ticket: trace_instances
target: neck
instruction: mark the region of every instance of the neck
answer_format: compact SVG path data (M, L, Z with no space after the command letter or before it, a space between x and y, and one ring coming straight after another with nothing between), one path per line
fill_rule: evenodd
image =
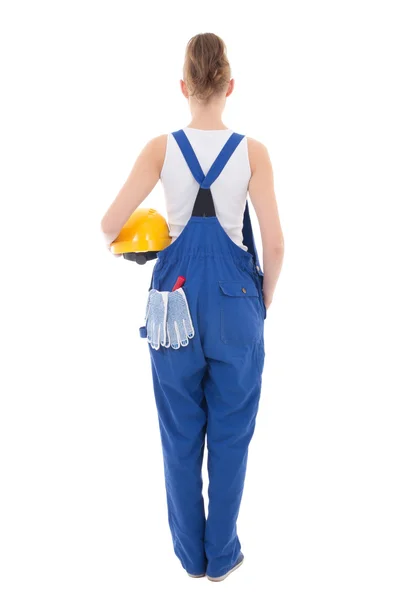
M214 130L221 129L228 129L222 121L222 117L223 107L220 102L210 103L203 105L197 102L189 102L192 118L188 126L193 128Z

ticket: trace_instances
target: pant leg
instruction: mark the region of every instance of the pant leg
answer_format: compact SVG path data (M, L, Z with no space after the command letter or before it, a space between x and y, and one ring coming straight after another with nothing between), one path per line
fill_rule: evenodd
M207 413L202 386L202 381L206 365L199 340L194 338L189 345L178 350L162 347L158 350L151 349L153 383L160 429L163 455L169 526L171 530L174 550L184 568L191 574L200 574L206 572L206 560L204 548L205 513L202 492L202 477L201 473L204 449Z
M208 563L207 574L216 577L223 575L234 565L239 555L241 547L236 526L244 485L249 445L254 431L261 389L261 375L264 358L264 342L262 340L253 346L230 348L220 346L221 351L208 360L209 368L204 384L204 388L208 409L207 438L209 485L208 493L209 497L208 515L205 533L205 550Z

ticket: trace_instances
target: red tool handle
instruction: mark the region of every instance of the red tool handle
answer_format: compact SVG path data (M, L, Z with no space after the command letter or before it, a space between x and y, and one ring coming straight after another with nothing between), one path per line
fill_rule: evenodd
M172 289L173 292L181 287L182 287L186 280L185 277L179 275Z

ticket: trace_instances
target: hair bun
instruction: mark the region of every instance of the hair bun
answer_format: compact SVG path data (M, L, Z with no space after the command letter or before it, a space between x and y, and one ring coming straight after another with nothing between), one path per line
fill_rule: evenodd
M184 65L184 79L186 83L190 94L195 96L201 100L205 100L209 98L213 95L217 95L225 91L231 77L231 71L229 62L226 55L226 47L222 39L217 35L210 33L204 33L192 37L187 44Z

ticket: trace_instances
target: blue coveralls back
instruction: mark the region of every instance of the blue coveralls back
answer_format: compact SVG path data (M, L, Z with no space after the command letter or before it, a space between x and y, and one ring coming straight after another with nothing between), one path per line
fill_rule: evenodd
M258 260L247 205L243 229L243 242L249 248L247 252L232 241L218 221L210 188L244 136L233 132L205 177L184 130L172 133L194 177L200 186L191 217L181 234L171 245L159 253L153 270L151 288L161 291L171 291L178 276L185 277L184 291L188 302L195 333L189 344L176 350L161 346L157 351L149 345L154 389L160 429L164 466L168 518L174 550L183 567L191 574L207 574L212 577L222 576L234 565L242 550L237 531L237 522L244 485L249 445L254 431L260 396L264 358L264 323L266 312L262 292L262 273ZM206 518L202 487L202 463L206 443L208 452L208 509Z

